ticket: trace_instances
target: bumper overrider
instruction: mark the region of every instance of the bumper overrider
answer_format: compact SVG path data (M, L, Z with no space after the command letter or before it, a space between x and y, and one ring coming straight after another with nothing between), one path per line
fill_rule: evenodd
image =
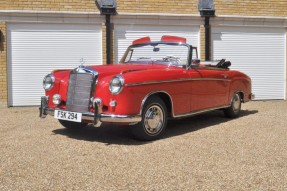
M101 126L102 122L111 123L122 123L126 124L126 123L131 125L140 122L142 118L141 117L140 115L122 115L106 114L102 113L102 102L100 98L95 98L93 101L94 113L90 112L81 112L82 114L82 120L89 121L95 125L97 127ZM41 118L45 118L48 115L54 116L54 113L55 109L53 108L49 108L48 105L49 96L42 96L41 99L41 105L39 109ZM62 110L57 108L56 108L58 110Z
M250 100L254 100L255 98L255 94L251 93L250 96Z

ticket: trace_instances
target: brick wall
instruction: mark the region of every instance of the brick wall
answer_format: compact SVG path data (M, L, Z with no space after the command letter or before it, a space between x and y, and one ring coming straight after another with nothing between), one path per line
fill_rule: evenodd
M197 13L197 0L152 0L117 0L118 8L118 12L127 12L164 13ZM5 2L0 4L0 10L42 10L51 11L49 10L58 11L79 11L98 12L98 9L95 3L95 0L12 0L10 1L6 0Z
M4 22L0 22L0 29L2 32L1 37L0 50L0 107L7 106L7 75L6 58L6 23Z
M200 56L201 60L205 60L205 30L203 25L201 25L200 28L200 46L201 44L200 49Z
M118 0L118 11L121 12L131 12L138 13L136 12L147 13L163 13L184 14L197 14L197 5L198 1L196 0Z
M5 2L4 3L0 2L0 10L27 10L58 11L72 11L89 12L93 12L98 11L97 7L95 5L95 0L5 0Z
M236 15L255 16L287 16L287 0L214 0L215 4L216 11L216 15Z
M103 52L102 56L103 64L105 64L107 62L106 57L106 27L104 23L102 25L102 52Z
M216 15L242 15L265 16L287 16L287 0L225 0L215 0ZM117 0L118 7L117 5L118 12L151 13L161 13L184 14L197 14L198 12L197 8L198 0ZM95 0L8 0L0 3L0 10L32 10L61 11L65 11L98 12L98 9L95 3Z
M214 0L216 12L216 15L234 15L257 16L287 16L287 0ZM117 0L118 4L118 12L125 12L156 13L161 13L184 14L198 14L198 7L197 9L198 0Z

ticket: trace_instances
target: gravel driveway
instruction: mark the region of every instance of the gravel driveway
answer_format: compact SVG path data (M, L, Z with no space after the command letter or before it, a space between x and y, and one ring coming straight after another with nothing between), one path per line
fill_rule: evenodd
M170 121L164 139L152 142L138 142L132 138L128 127L109 125L100 128L88 127L79 131L69 131L61 127L57 121L49 116L45 120L38 118L38 108L18 108L0 109L0 190L122 190L260 190L287 190L287 101L269 101L263 102L255 101L243 105L243 110L241 118L232 120L226 119L220 111L213 112L180 120Z

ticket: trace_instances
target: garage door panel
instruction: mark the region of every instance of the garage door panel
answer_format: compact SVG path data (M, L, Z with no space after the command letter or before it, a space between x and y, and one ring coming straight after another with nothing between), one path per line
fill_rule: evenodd
M55 69L70 69L74 68L80 64L80 59L85 58L85 65L100 64L102 63L102 43L101 26L79 25L56 25L36 24L38 25L29 24L25 25L21 24L12 24L8 26L8 66L9 106L20 106L39 105L40 101L40 97L44 95L44 91L42 87L42 81L44 76Z
M198 47L199 43L199 26L156 26L148 25L144 26L134 25L121 25L115 27L115 47L116 63L118 63L125 52L128 46L131 45L132 41L137 39L143 37L149 36L150 37L152 41L160 41L160 40L163 35L167 35L178 36L187 38L187 43L188 43L194 46Z
M286 56L285 58L286 50L286 38L284 29L257 28L227 27L214 27L212 30L212 42L213 60L224 58L231 61L232 63L231 69L239 70L247 74L252 78L253 84L253 93L255 93L257 99L285 99L286 79Z

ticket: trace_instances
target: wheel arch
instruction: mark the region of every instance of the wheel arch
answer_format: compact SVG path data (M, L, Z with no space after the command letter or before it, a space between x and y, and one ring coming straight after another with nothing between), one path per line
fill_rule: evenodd
M237 94L238 93L240 97L242 103L244 103L244 92L241 90L237 90L239 91L233 92L235 93L231 95L231 99L230 102L231 100L230 104L232 101L233 95Z
M142 115L142 113L144 105L148 99L154 96L158 96L164 103L167 109L168 115L168 116L173 118L174 116L173 107L173 103L172 98L169 93L168 93L164 91L153 91L155 92L150 92L150 93L146 95L142 101L140 111L140 115Z
M239 93L241 100L242 104L250 100L249 99L248 96L250 95L251 87L250 82L244 78L234 78L230 85L229 92L230 100L231 100L234 94Z

